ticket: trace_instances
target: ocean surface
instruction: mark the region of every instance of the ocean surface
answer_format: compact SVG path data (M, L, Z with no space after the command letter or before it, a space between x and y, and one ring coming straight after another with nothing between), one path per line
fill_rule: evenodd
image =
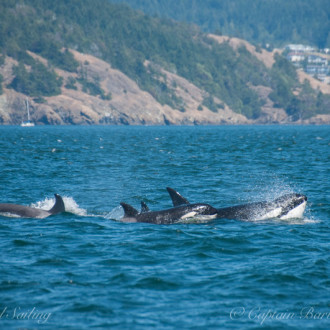
M330 126L231 126L209 127L72 127L35 127L29 128L0 126L0 202L21 204L46 209L52 208L55 192L63 196L67 212L44 219L28 219L0 216L0 329L271 329L330 329ZM214 220L208 223L187 223L164 225L119 222L124 213L119 203L123 201L139 209L141 199L154 211L172 206L166 186L174 188L191 202L203 202L219 207L272 199L289 192L304 193L309 199L303 219L254 221Z

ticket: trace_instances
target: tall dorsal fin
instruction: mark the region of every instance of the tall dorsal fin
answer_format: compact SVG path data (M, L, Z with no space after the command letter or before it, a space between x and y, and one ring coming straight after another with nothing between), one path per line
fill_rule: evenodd
M124 217L136 217L138 214L139 213L135 208L128 204L122 202L119 204L123 207L124 211Z
M190 204L188 200L182 196L176 191L173 189L169 187L166 188L172 200L173 204L174 207L187 204Z
M58 214L64 212L65 212L65 206L63 200L61 196L57 194L55 194L55 203L53 207L48 211L51 214Z
M150 210L146 203L142 201L141 202L141 213L149 212Z

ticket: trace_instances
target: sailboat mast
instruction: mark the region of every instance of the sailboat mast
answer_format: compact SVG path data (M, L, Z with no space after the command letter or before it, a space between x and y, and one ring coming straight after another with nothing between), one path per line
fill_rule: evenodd
M21 126L24 127L31 127L36 125L34 123L30 121L29 103L28 98L25 99L26 108L28 119L27 121L22 121Z
M29 105L28 99L26 99L26 106L28 117L28 121L30 121Z

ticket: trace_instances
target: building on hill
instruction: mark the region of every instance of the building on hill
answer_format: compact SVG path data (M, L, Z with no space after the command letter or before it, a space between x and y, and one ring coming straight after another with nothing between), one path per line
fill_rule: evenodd
M308 63L311 63L317 65L328 66L328 61L327 59L320 56L314 55L309 55L307 58Z
M319 80L328 83L329 81L330 68L328 59L327 59L326 55L317 55L323 53L327 52L324 50L320 50L320 53L316 54L314 53L316 52L314 48L310 46L300 45L296 45L292 44L285 47L287 53L286 57L295 67L303 69L306 73L313 76Z
M303 53L307 52L311 52L315 51L315 48L312 47L307 45L297 44L290 44L285 47L286 50L294 52L299 52Z
M287 56L287 58L290 62L294 63L298 63L304 61L305 59L305 55L303 53L297 52L290 52Z

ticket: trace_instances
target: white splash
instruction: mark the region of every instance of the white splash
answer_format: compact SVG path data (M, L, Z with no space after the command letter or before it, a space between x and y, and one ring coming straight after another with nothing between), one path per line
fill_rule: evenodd
M65 206L65 208L66 212L67 212L81 216L87 216L87 210L79 207L79 206L76 202L72 197L68 197L64 196L63 199Z
M292 225L301 225L316 224L321 222L322 221L318 220L307 218L293 218L289 219L277 219L278 223Z
M79 207L79 206L76 202L72 197L62 196L65 207L65 211L69 213L75 214L81 216L87 216L87 211L84 209ZM38 208L44 210L49 210L54 206L55 202L55 197L53 198L46 198L43 200L31 204L30 206L34 208Z
M43 210L47 210L47 211L53 207L55 202L55 198L45 198L45 199L31 204L30 207L35 208L41 209Z
M297 188L291 185L286 182L285 178L278 177L276 174L267 172L262 175L258 177L252 176L254 184L247 189L247 196L248 202L258 202L263 200L266 201L271 201L283 195L292 193L296 192Z
M104 218L107 219L115 220L119 221L124 215L124 212L122 207L121 206L117 206L108 213L104 215Z

